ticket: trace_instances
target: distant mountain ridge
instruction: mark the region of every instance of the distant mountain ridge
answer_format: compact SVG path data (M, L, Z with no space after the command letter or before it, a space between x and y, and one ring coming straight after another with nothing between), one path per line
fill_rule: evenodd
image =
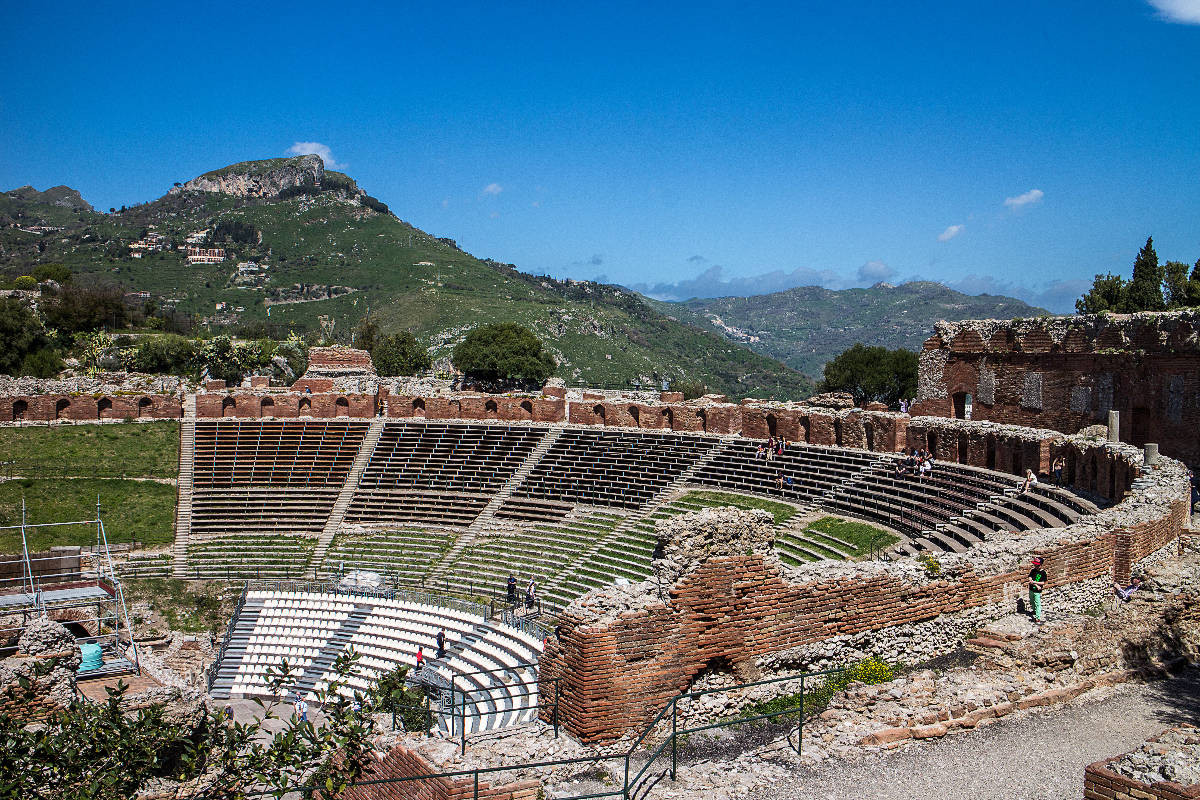
M915 281L894 286L883 282L866 289L831 290L810 285L757 296L695 299L682 302L649 301L655 308L684 322L707 327L732 340L817 378L823 374L824 364L855 343L918 350L937 321L988 318L1006 319L1049 315L1046 310L1012 297L988 295L967 295L935 282Z
M317 155L239 163L203 174L172 189L159 199L103 215L86 206L69 209L53 204L79 195L65 186L39 193L27 188L0 195L0 270L12 277L28 273L39 263L60 262L71 268L80 281L112 281L207 320L215 329L258 330L281 338L289 329L329 331L344 338L367 313L385 330L410 329L430 347L435 359L445 358L470 327L491 322L517 322L533 328L560 362L559 375L572 383L628 388L634 378L653 386L664 380L693 381L735 397L755 396L797 400L811 393L813 384L804 374L713 333L667 317L628 289L585 281L561 281L520 272L515 266L465 254L452 239L434 237L401 220L344 174L326 169ZM185 251L190 243L225 250L225 261L189 263ZM52 236L29 228L40 224L56 226Z
M52 187L44 191L38 191L31 186L27 185L4 193L10 197L27 203L51 205L74 210L94 211L93 207L83 199L80 193L76 190L64 185Z

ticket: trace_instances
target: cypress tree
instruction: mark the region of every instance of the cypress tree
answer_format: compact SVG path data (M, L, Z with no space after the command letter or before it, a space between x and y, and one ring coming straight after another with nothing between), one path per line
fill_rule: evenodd
M1133 267L1133 275L1128 287L1127 299L1128 305L1127 311L1159 311L1165 308L1162 286L1164 278L1163 268L1159 264L1157 255L1153 245L1153 240L1150 236L1139 252Z

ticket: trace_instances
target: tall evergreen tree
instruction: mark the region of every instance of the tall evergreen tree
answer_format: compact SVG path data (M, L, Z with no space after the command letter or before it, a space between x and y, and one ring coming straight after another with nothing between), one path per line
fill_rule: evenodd
M1165 306L1162 288L1164 277L1164 271L1160 264L1150 236L1139 252L1134 264L1132 278L1128 286L1127 298L1128 306L1127 310L1131 312L1163 310Z
M1183 308L1190 306L1189 289L1188 266L1185 262L1169 261L1164 266L1164 290L1167 309Z

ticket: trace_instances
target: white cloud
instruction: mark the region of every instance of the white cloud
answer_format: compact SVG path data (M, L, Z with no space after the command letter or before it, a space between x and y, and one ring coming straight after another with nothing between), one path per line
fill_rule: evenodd
M297 156L314 154L319 156L323 160L324 164L327 169L343 169L348 165L336 162L329 146L318 142L296 142L286 151L288 155Z
M1149 4L1158 11L1157 17L1163 21L1184 24L1200 25L1200 0L1148 0Z
M481 190L481 194L495 196L500 194L503 190L503 187L499 184L494 182L488 184Z
M965 229L965 225L957 224L948 226L936 239L940 242L946 242L956 237Z
M1041 201L1044 196L1044 192L1039 189L1032 189L1022 194L1014 197L1009 197L1004 200L1004 206L1015 209L1023 207L1027 205Z
M873 260L865 263L859 267L857 273L859 281L870 284L888 281L896 275L895 270L880 260Z

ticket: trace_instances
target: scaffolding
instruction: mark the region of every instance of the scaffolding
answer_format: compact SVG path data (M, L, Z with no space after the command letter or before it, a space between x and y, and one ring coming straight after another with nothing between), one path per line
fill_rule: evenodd
M69 626L81 646L91 644L100 646L100 666L81 667L78 676L83 678L139 672L138 652L120 578L113 564L98 499L95 519L63 522L29 523L23 499L20 525L0 526L0 532L20 530L22 553L0 555L0 656L14 653L22 632L36 619L49 618ZM95 528L95 545L88 547L52 547L45 551L30 553L29 535L43 529L68 529L72 527Z

